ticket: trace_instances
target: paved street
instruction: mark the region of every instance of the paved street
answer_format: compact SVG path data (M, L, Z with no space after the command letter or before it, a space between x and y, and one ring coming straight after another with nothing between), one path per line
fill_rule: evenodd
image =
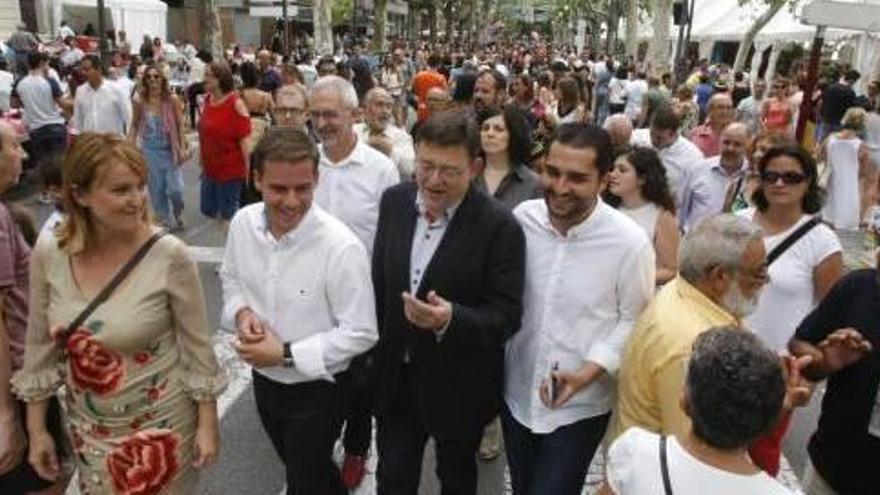
M219 328L219 317L222 301L221 289L215 263L223 243L222 235L217 226L203 218L198 212L198 171L195 164L188 164L185 170L186 193L185 230L180 236L191 246L197 246L193 253L200 261L200 271L212 326L218 329L215 339L215 348L220 362L230 376L230 388L220 399L222 452L217 464L204 473L199 493L215 495L238 494L272 495L283 493L284 485L283 467L275 455L259 423L250 386L249 369L238 360L229 345L231 334ZM806 440L814 427L819 401L815 400L812 407L796 415L792 430L786 441L786 454L799 473L803 467ZM508 492L503 456L494 462L480 465L480 495L496 495ZM426 452L421 493L427 495L440 493L433 473L432 449L428 448ZM51 207L37 203L33 187L25 186L22 203L36 210L39 220L47 218ZM601 476L601 464L597 462L592 466L585 493L589 493ZM371 475L356 494L374 494L374 481ZM792 484L791 470L782 474ZM371 474L375 468L375 459L371 459L369 467ZM77 492L72 489L68 493L73 495Z

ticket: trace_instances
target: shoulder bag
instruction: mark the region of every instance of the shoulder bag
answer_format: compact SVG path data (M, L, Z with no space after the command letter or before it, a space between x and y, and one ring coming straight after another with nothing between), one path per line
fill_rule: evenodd
M672 495L672 491L671 482L668 469L667 452L667 435L661 435L659 439L659 448L661 471L664 488L664 495Z
M92 300L87 306L68 326L58 337L57 340L62 349L66 349L68 340L71 334L84 323L87 319L99 306L105 302L133 270L144 258L155 244L161 238L166 234L163 230L152 235L138 250L114 276L110 281Z
M769 266L794 244L815 227L821 223L820 217L813 217L789 235L768 254L766 259L768 267Z

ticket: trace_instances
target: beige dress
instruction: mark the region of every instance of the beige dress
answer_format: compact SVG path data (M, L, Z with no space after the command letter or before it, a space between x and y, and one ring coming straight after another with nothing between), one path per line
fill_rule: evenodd
M214 356L200 281L194 262L189 259L184 243L172 236L163 236L108 300L89 317L86 324L72 332L64 354L51 338L50 328L70 323L90 301L91 295L83 295L72 276L69 256L59 248L53 235L43 235L32 254L30 308L24 368L12 379L15 392L24 402L50 398L62 384L66 385L66 424L83 495L114 494L146 495L194 493L198 475L192 466L197 418L197 401L214 399L226 386Z

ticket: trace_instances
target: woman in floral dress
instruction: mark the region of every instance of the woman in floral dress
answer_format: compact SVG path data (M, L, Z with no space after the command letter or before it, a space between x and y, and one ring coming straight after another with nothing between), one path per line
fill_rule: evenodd
M69 217L54 235L41 236L33 252L30 279L30 305L24 368L13 379L14 390L27 405L27 425L31 440L28 460L42 478L53 479L59 475L55 444L45 427L46 400L64 383L67 427L83 495L110 494L142 495L194 493L198 469L215 461L219 446L216 398L226 385L214 355L198 273L182 242L171 236L163 236L106 301L81 325L62 339L63 331L143 244L157 231L151 224L145 189L149 169L138 149L121 138L106 134L81 135L63 165L65 210Z

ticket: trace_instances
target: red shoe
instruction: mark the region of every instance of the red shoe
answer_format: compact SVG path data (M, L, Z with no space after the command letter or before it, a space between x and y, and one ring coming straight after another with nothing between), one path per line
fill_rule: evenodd
M366 473L366 464L367 458L364 456L345 454L345 456L341 472L343 484L350 490L355 488L360 485Z

